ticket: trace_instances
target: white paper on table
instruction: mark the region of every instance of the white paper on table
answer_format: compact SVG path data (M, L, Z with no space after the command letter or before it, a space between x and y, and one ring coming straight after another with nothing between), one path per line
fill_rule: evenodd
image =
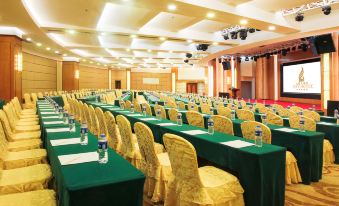
M124 110L125 111L120 111L118 112L125 113L130 113L130 111Z
M156 125L163 126L175 126L178 124L170 123L160 123Z
M37 107L44 109L52 109L54 108L49 105L40 105Z
M59 119L59 116L46 116L44 117L43 115L42 119L55 119L55 118Z
M152 118L140 118L140 120L149 121L158 121L158 119L154 118L150 117Z
M180 113L185 113L189 110L179 110L181 111L177 111Z
M289 132L295 132L299 130L288 128L280 128L278 129L274 129L278 131Z
M41 114L56 114L56 112L41 112Z
M45 125L58 124L62 124L65 122L61 121L52 121L50 122L44 122Z
M143 115L140 114L128 114L127 116L134 117L138 117Z
M104 105L100 107L105 108L109 108L114 107L116 106L110 105Z
M89 162L98 161L98 153L96 152L88 152L84 153L72 154L66 155L62 155L58 156L59 162L60 160L61 165L67 165L83 163Z
M52 146L70 145L71 144L80 144L80 137L78 138L74 138L62 139L54 140L50 140Z
M241 148L255 145L252 143L247 142L240 140L233 140L235 141L221 142L221 144L229 146L235 148Z
M290 119L288 117L283 117L282 119L286 120Z
M51 109L46 108L43 108L39 110L42 111L56 111L54 109L50 108Z
M337 125L335 123L325 122L317 122L317 124L328 125L332 125L330 126L335 125Z
M208 132L201 130L190 130L186 131L181 131L184 133L192 135L205 134L209 133Z
M111 107L113 108L109 108L109 110L118 111L116 110L121 110L123 109L119 108Z
M68 132L71 130L68 128L49 128L51 129L46 129L47 133L51 133L62 132Z

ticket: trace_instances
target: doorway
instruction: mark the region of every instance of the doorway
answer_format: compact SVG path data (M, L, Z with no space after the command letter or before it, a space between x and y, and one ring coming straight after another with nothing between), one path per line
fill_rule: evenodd
M250 81L242 81L241 84L241 94L242 98L244 98L248 99L248 98L252 99L252 82Z
M197 83L187 83L186 86L186 92L189 93L195 93L196 94L198 92L197 87Z
M115 89L121 89L121 80L115 80Z

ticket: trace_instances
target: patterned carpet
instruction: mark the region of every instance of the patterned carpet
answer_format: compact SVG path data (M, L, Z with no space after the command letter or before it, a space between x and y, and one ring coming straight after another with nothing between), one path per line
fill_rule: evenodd
M331 206L339 206L339 165L329 165L324 168L322 178L320 182L314 183L310 185L297 184L297 185L286 186L285 199L285 205L288 206Z

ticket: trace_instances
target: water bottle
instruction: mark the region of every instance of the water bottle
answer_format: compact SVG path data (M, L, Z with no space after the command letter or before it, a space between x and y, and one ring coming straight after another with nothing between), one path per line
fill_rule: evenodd
M124 110L125 108L125 103L123 102L120 103L120 108Z
M95 100L96 103L100 101L98 101L98 95L97 97L96 95Z
M87 145L88 143L88 128L86 123L84 121L81 125L80 134L80 144L83 145Z
M234 109L231 111L231 120L235 120L235 115L236 113Z
M178 113L177 118L177 124L178 126L182 126L183 122L182 121L182 114L180 113Z
M108 161L108 155L107 140L105 134L101 134L98 141L98 162L101 164L106 164Z
M274 106L272 109L272 110L274 114L277 114L277 110Z
M295 106L295 103L292 103L292 106Z
M72 115L70 115L69 120L69 124L70 132L75 132L76 131L75 124L74 116Z
M253 110L253 106L251 105L249 105L250 112L251 111Z
M218 108L219 103L217 100L215 103L216 108L217 106Z
M300 116L299 124L300 132L305 132L305 120L303 116Z
M59 118L62 119L63 117L63 109L60 105L58 109L59 111Z
M213 135L214 133L214 122L211 116L208 120L208 133L209 135Z
M130 110L132 114L133 113L135 112L134 108L134 104L132 102Z
M57 103L54 104L55 113L58 114L59 114L59 107Z
M192 102L191 107L191 109L194 110L194 104Z
M159 107L156 111L156 116L158 120L161 120L162 118L161 110Z
M334 112L334 117L337 118L338 116L338 109L335 109Z
M66 109L63 114L63 122L65 125L68 124L68 112Z
M312 110L315 111L316 111L316 106L314 105L312 105Z
M179 102L176 102L176 106L178 110L179 108Z
M301 109L298 113L299 116L303 116L303 111Z
M142 106L142 112L143 116L144 116L148 115L146 113L146 108L143 104Z
M257 125L259 126L256 126L255 131L255 146L260 147L262 147L262 130L261 126Z
M212 107L210 107L210 114L213 115L214 115L214 108Z
M267 114L262 114L261 119L262 117L262 123L266 125L267 123Z
M166 107L167 103L167 101L164 101L164 107Z

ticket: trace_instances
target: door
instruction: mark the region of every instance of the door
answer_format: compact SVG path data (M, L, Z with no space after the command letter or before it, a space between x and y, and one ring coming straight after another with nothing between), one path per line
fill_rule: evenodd
M186 88L186 92L189 93L197 93L197 83L187 83Z
M121 80L115 80L115 89L121 89Z
M242 81L241 84L241 94L242 98L244 98L248 99L248 98L252 99L252 82L250 81Z

